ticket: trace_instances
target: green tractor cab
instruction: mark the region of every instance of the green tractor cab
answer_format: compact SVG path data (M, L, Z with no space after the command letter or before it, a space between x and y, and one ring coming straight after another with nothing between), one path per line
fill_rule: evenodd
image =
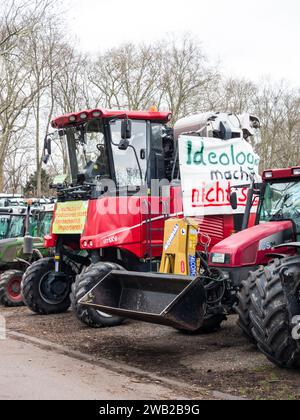
M23 274L32 263L48 255L50 251L44 248L43 237L49 233L51 226L54 207L54 203L46 200L35 200L29 205L24 203L24 205L7 207L0 208L0 304L11 307L23 305L23 300L21 294L21 282ZM25 245L28 239L31 245L30 250Z

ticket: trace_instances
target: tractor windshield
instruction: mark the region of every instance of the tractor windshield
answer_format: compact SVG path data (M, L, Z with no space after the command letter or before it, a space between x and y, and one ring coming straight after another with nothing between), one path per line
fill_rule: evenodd
M260 222L265 222L277 220L285 220L290 219L294 221L297 227L297 233L300 233L300 181L296 181L294 182L271 182L266 184L266 188L260 211Z
M0 215L0 240L7 239L22 238L25 234L26 215L18 215L6 214L4 215ZM49 233L51 229L52 220L53 212L49 211L30 216L29 221L29 235L33 237L43 237Z
M129 147L125 150L118 147L122 138L121 130L122 120L116 119L109 122L111 140L105 137L106 130L102 120L93 120L84 125L70 127L66 129L66 135L69 165L71 178L74 183L81 183L85 181L91 182L101 179L111 179L116 178L116 183L119 188L126 187L140 187L144 182L147 170L147 123L143 120L132 120L132 134L129 140Z
M24 236L25 222L25 217L23 216L5 215L1 215L0 218L0 240L5 239L9 239L22 237Z
M69 128L66 130L67 138L67 148L69 156L69 164L70 174L73 181L77 181L78 177L82 177L84 181L92 181L97 178L110 178L110 169L108 156L107 143L105 140L103 125L101 120L93 120L85 125Z
M37 237L42 238L47 235L48 235L51 229L53 214L52 212L42 212L38 214L31 216L29 220L29 235L33 237Z
M43 212L45 213L41 213L39 223L39 237L43 237L49 234L51 229L52 221L53 217L53 213L51 212Z

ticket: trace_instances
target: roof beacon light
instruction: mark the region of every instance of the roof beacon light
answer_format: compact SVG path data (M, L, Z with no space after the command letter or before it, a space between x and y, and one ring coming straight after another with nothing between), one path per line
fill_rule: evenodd
M101 117L102 113L101 111L93 111L92 115L93 115L94 118L98 118Z
M293 171L293 175L296 176L300 176L300 168L294 168Z
M71 115L69 118L69 121L73 123L74 122L76 122L76 116L75 115Z
M269 179L273 178L273 172L272 171L268 171L264 173L264 177L267 179Z

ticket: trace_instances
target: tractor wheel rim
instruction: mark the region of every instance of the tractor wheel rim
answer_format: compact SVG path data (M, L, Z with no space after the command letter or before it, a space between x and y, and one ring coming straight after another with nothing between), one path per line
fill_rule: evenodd
M22 279L17 277L13 277L15 278L10 279L9 283L8 283L6 291L7 291L7 294L10 299L15 302L20 302L22 301L21 290L21 281Z
M40 295L44 301L45 302L50 305L57 305L63 303L64 301L68 296L70 292L66 280L66 284L65 291L59 295L55 295L53 291L52 287L47 281L49 275L54 272L50 271L48 273L44 274L40 280L39 285L39 291Z

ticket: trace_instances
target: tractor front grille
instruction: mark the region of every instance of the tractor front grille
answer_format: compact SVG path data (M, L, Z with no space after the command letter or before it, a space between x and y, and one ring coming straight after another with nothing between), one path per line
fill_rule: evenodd
M222 216L207 216L203 217L198 220L200 226L200 230L204 235L208 235L214 243L222 241L224 238L224 217Z

